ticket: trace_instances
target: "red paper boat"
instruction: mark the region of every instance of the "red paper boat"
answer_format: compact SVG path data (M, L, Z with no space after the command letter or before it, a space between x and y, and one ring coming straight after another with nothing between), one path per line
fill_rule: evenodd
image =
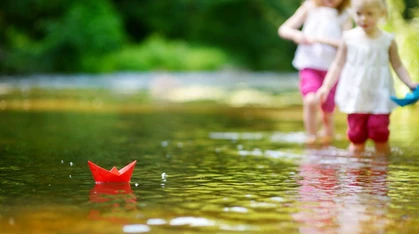
M114 167L110 170L109 171L97 165L90 161L87 161L93 176L96 183L117 182L122 182L129 183L136 163L136 160L119 170L118 171L116 167Z

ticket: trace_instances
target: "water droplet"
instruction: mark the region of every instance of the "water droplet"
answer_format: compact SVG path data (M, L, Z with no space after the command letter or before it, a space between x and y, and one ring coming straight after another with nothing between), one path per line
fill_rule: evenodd
M169 224L172 226L180 226L187 225L197 227L211 226L215 225L215 221L210 220L205 218L193 217L178 217L173 219L172 219Z
M139 184L137 183L135 183L135 185L137 188Z
M0 108L1 110L5 110L7 106L7 102L4 100L3 99L0 103Z
M124 225L123 228L123 232L128 233L141 233L148 232L150 231L150 227L146 225L142 224L130 224L128 225Z
M29 100L25 99L23 102L23 109L25 110L29 110L30 106L30 104Z
M279 202L281 202L285 201L285 199L281 197L272 197L271 200Z
M73 162L70 162L70 166L73 166Z
M99 98L95 98L92 102L93 108L98 109L100 109L103 105L103 101Z
M69 178L72 178L71 174L70 176L69 174Z
M248 212L248 209L244 207L225 207L223 210L223 211L228 212L246 213Z
M163 225L167 223L164 219L160 219L156 218L155 219L151 219L147 220L147 225Z
M165 141L161 142L162 147L167 147L168 145L168 141Z
M64 162L64 160L61 160L62 165Z
M165 180L167 176L167 174L166 173L162 173L161 176L162 179Z

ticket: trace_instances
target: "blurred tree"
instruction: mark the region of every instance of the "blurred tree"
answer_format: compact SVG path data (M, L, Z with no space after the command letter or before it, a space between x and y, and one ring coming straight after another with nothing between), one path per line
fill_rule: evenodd
M99 58L119 51L123 51L144 43L154 34L166 41L183 41L189 49L198 46L220 48L242 67L251 70L277 70L281 71L292 70L291 61L296 46L291 42L282 39L277 36L277 28L295 11L302 1L258 0L62 0L58 1L40 0L1 0L0 5L0 73L54 72L82 72L92 70L107 70L105 69L89 69ZM418 0L404 0L406 7L403 13L405 19L415 18L414 8L418 6Z
M277 33L277 28L299 5L300 1L248 0L218 0L214 1L204 0L178 0L174 1L162 0L144 0L140 1L124 0L114 0L119 10L124 17L125 27L132 40L138 42L143 40L151 33L156 33L168 38L186 40L191 43L212 45L220 47L226 50L249 69L262 70L287 70L291 69L290 61L295 47L292 43L278 38Z
M77 61L86 57L99 56L115 50L121 48L125 38L121 20L118 13L114 9L112 3L107 0L86 0L73 3L61 19L56 21L46 23L46 37L45 37L47 53L53 57L54 64L54 68L65 71L75 71L80 65Z
M0 15L5 22L1 29L2 33L0 37L1 44L5 45L5 55L1 64L1 71L6 72L78 72L84 57L99 56L104 53L117 49L123 45L125 36L121 20L118 13L114 8L113 3L107 0L98 1L94 0L65 0L52 3L45 0L23 0L21 1L6 1L2 2Z
M408 20L410 20L414 18L414 17L418 15L415 12L419 6L419 0L404 0L405 6L403 13L403 17Z

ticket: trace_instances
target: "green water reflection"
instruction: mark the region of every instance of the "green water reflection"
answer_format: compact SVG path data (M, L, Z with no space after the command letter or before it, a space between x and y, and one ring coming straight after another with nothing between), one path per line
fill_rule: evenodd
M103 98L100 107L90 106L77 96L68 98L53 94L59 97L52 104L41 96L26 97L27 109L23 99L12 97L3 97L10 104L0 112L0 225L3 233L280 233L405 233L418 231L419 217L418 195L419 171L418 154L419 127L417 107L399 109L392 115L392 136L393 154L388 157L374 157L369 154L357 157L348 155L344 149L347 143L344 137L336 142L333 149L305 150L300 136L303 130L300 107L266 108L248 107L236 108L213 104L184 104L152 103L143 100L136 106L133 100L112 101L112 97ZM95 186L87 164L87 159L109 169L113 166L121 167L134 160L138 160L131 183L127 185ZM337 118L338 133L343 135L345 131L344 116L339 114Z

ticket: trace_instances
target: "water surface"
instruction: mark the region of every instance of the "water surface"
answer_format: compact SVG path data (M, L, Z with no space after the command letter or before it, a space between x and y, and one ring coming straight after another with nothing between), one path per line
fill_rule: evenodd
M247 87L221 91L221 96L203 99L183 99L166 94L174 89L171 82L167 89L155 91L154 96L147 92L138 91L129 93L111 92L106 87L70 88L33 87L17 88L11 86L0 96L0 230L4 233L250 233L416 233L419 228L419 198L418 193L419 171L418 154L419 127L417 106L397 109L392 116L391 130L392 154L388 156L376 156L370 152L357 156L348 154L345 149L347 145L344 135L346 126L344 116L337 114L337 140L331 148L305 149L300 106L294 92L272 92L264 88L251 89ZM95 185L87 165L88 159L109 170L113 166L120 168L132 161L138 160L131 183ZM232 102L233 97L244 93L261 102ZM203 95L206 86L201 86L197 92ZM289 100L285 106L274 100Z

